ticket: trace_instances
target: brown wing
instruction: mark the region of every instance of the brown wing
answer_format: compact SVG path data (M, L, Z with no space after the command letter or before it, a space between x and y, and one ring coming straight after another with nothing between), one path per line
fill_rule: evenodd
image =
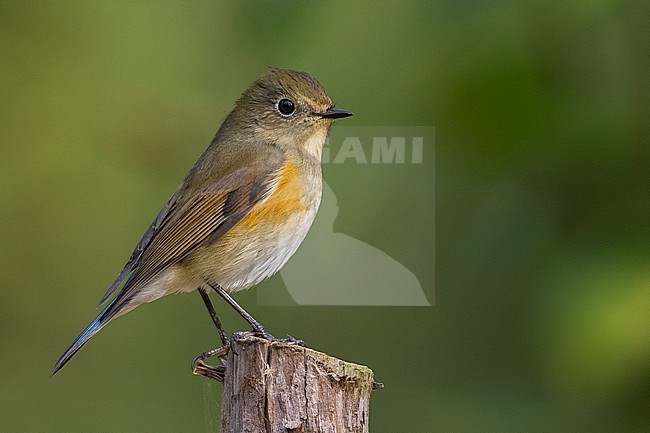
M145 284L162 270L181 260L197 246L210 238L214 243L214 234L218 233L219 237L249 212L252 208L270 189L270 183L264 181L265 187L261 188L259 182L255 182L230 191L215 190L203 193L178 211L160 231L158 235L152 240L142 257L133 279L127 285L134 288L141 284ZM251 194L256 190L258 194Z
M161 219L159 226L153 226L160 218L156 219L134 252L137 256L136 261L132 258L120 275L123 279L129 272L125 270L130 267L133 271L118 296L120 300L109 307L107 315L112 316L142 288L163 270L183 259L195 248L205 242L213 243L247 214L261 200L273 189L273 174L278 170L270 169L261 175L254 175L249 168L243 168L223 178L217 185L205 190L184 204L174 203Z

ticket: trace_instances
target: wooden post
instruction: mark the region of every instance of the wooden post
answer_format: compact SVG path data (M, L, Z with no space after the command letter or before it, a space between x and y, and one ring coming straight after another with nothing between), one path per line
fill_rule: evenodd
M369 400L371 391L383 385L373 383L373 372L367 367L346 362L307 348L280 342L271 342L246 334L236 334L232 340L232 346L227 356L222 403L221 433L269 433L273 432L314 433L368 433Z

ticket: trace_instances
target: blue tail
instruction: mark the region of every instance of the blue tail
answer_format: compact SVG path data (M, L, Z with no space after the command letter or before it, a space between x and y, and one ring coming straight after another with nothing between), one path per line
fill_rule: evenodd
M119 306L114 306L121 297L118 296L112 300L102 311L85 329L75 340L72 344L63 354L59 359L54 366L51 374L53 375L62 368L79 349L93 336L109 322L119 310Z

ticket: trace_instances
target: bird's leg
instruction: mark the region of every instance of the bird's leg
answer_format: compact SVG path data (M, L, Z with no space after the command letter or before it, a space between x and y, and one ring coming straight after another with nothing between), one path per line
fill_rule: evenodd
M230 348L230 343L224 330L221 322L217 315L213 305L206 290L202 286L198 290L210 315L210 316L218 331L223 346L200 354L193 359L191 367L194 374L203 376L223 382L225 376L226 368L225 355ZM209 365L204 362L207 358L213 357L217 356L223 365L219 366L213 366Z
M209 313L218 331L220 338L224 347L229 345L229 341L221 323L212 304L208 294L204 288L200 287L198 290Z
M273 336L255 319L238 304L229 294L225 292L221 286L215 283L208 283L212 289L216 292L236 311L250 324L255 335L270 341L280 341L292 344L296 344L301 346L305 345L303 341L291 337L286 339L280 339Z
M213 290L217 293L238 313L250 324L254 332L259 336L269 340L273 340L274 338L271 334L266 331L262 325L247 312L228 294L223 290L219 284L212 283L208 283Z

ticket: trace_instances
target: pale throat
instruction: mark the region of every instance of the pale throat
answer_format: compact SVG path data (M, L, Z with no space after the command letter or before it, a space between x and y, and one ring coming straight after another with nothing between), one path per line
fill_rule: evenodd
M303 147L308 154L316 159L320 163L322 155L322 149L328 133L328 128L320 128L309 136L305 142Z

